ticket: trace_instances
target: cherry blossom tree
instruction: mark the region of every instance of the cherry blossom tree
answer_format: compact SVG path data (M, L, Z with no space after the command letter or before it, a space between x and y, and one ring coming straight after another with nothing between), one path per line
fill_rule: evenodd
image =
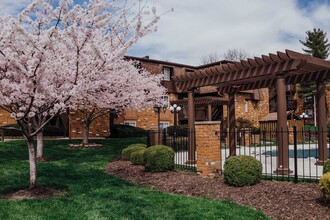
M142 69L136 68L137 64L133 61L123 60L121 62L113 63L109 63L109 66L105 72L100 74L104 77L99 77L100 81L99 84L101 85L98 90L94 90L91 88L86 88L86 91L81 94L83 95L75 97L75 103L77 103L77 109L83 113L84 117L82 121L83 129L83 143L84 145L88 144L89 127L94 120L104 115L109 114L110 110L120 112L128 108L140 109L142 107L151 107L155 105L160 105L164 104L160 98L161 96L165 95L166 89L160 85L161 79L161 74L152 74ZM115 77L119 75L122 77Z
M7 110L20 126L27 143L29 155L30 171L29 187L34 188L37 184L36 150L33 141L36 134L40 133L46 124L57 114L66 110L68 106L73 106L72 99L83 94L87 87L89 92L102 90L102 84L100 78L104 79L103 74L117 67L116 63L121 62L129 47L135 43L142 37L151 32L156 30L156 24L159 19L154 8L150 9L139 1L134 5L128 5L124 2L118 1L123 5L116 5L114 1L106 0L92 0L82 5L74 5L72 0L60 0L57 7L53 7L51 0L34 0L16 19L9 17L0 17L0 106ZM111 74L112 77L121 78L121 75ZM105 50L100 50L100 45L104 46Z

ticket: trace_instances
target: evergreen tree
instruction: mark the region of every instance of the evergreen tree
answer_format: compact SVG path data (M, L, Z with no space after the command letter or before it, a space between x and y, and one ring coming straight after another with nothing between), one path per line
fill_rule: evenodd
M313 56L318 58L325 59L329 56L330 43L328 43L327 34L327 33L320 29L315 29L314 27L313 31L308 31L306 32L307 36L305 39L305 41L299 40L306 48L303 48L303 51Z
M314 28L313 31L308 31L306 32L307 36L306 35L305 41L301 40L298 40L307 48L302 48L302 50L308 54L313 55L311 56L323 59L324 59L328 58L329 54L330 47L330 43L328 43L327 35L328 34L319 28L318 29ZM304 107L307 109L313 107L313 98L309 98L315 94L316 86L315 82L311 82L311 83L308 82L306 83L299 84L298 95L301 98L310 97L306 99L305 98Z

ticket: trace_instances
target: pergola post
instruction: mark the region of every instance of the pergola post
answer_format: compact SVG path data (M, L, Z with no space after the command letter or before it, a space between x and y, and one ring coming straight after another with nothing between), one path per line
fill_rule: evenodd
M193 90L189 90L188 93L188 161L185 163L190 164L194 164L196 163L195 158L195 148L194 150L195 142L195 132L194 134L195 126L195 107L194 92Z
M287 109L286 92L286 88L285 79L283 74L278 74L276 80L277 105L277 141L278 149L277 166L276 173L281 175L285 175L291 172L289 168L288 142L288 138L287 117Z
M228 115L229 136L229 144L230 156L235 156L236 154L236 133L235 135L236 130L236 126L235 109L235 97L236 93L234 92L230 93L229 92L228 109L227 113Z
M317 82L316 100L317 112L317 116L316 114L317 119L318 133L318 158L316 164L317 165L323 165L325 161L326 161L328 156L327 153L327 139L326 114L326 110L325 89L325 84L321 82Z
M208 104L207 109L207 119L208 121L212 121L212 105L210 104Z

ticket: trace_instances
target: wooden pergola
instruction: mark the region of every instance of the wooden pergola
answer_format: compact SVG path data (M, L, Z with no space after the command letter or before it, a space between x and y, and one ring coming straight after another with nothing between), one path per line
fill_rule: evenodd
M188 92L188 124L190 129L194 129L194 89L206 86L216 86L219 93L229 93L228 107L229 129L229 139L230 155L236 155L235 124L236 124L235 113L235 94L240 91L270 87L276 87L277 99L277 124L278 162L277 172L285 174L290 172L288 165L289 164L287 135L286 100L286 85L308 82L317 82L316 98L317 102L317 120L318 128L320 132L318 136L318 152L319 152L317 164L323 164L327 157L327 144L326 135L322 135L326 130L326 120L325 81L330 78L330 62L314 57L289 50L275 54L264 55L237 62L227 63L187 72L174 78L176 85L179 90Z

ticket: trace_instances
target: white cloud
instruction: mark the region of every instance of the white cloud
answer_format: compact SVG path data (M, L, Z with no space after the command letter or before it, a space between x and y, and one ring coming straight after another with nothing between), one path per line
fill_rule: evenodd
M301 51L302 46L299 41L305 39L305 32L315 27L319 27L330 34L330 6L325 4L318 3L315 1L307 6L303 7L293 0L252 0L248 1L244 0L227 1L223 0L209 0L205 1L197 0L169 0L163 1L149 0L149 3L156 5L159 11L166 11L173 7L175 12L164 15L159 23L158 32L152 34L143 39L132 49L130 54L140 56L148 55L152 58L195 65L200 64L200 57L217 52L221 56L229 49L240 48L246 50L249 54L258 56L267 53L273 53L287 49Z
M234 0L230 1L226 0L161 0L148 0L148 4L156 6L160 14L174 8L174 12L165 14L161 19L158 25L158 32L153 33L142 39L130 50L129 55L140 56L148 55L152 58L187 64L196 65L200 64L200 58L209 54L217 53L221 56L229 49L243 49L251 55L257 56L267 53L273 53L287 49L297 50L301 52L302 46L298 41L305 39L305 32L314 28L320 28L327 32L330 37L330 7L329 0L315 0L311 1L301 0L299 4L297 0ZM31 2L31 0L0 0L0 15L11 15L16 17L19 12ZM75 0L75 2L82 2L85 0Z
M21 12L31 1L32 0L0 0L0 14L1 16L8 15L13 16L11 17L16 17L20 11Z

